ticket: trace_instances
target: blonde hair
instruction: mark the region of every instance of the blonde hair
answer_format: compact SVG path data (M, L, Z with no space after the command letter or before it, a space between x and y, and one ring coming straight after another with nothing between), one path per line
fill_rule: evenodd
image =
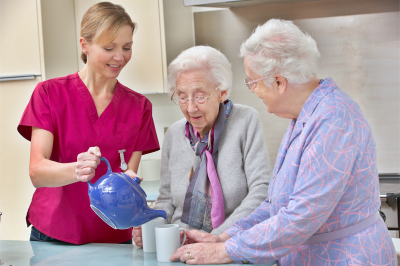
M81 29L80 36L84 38L86 42L91 43L96 42L102 44L107 44L114 40L121 30L127 25L132 27L133 34L137 27L137 24L131 20L130 16L128 15L123 7L109 2L101 2L92 6L87 10L82 19L81 24ZM82 60L86 65L87 61L87 55L82 52L81 57Z

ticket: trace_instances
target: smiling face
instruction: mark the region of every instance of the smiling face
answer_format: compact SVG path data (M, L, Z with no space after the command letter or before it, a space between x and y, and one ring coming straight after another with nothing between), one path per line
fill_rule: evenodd
M215 123L219 112L219 103L225 100L227 93L226 91L214 90L218 87L207 78L211 75L205 71L199 70L193 70L195 71L179 72L176 82L176 94L180 97L194 98L200 96L207 97L214 92L211 98L205 103L200 105L191 100L189 100L187 105L180 105L181 110L189 123L200 133L201 139L206 132L210 130Z
M87 44L85 40L81 40L82 51L88 55L87 65L89 69L95 73L107 78L113 79L117 78L120 72L124 66L128 63L131 58L132 52L131 48L132 46L132 35L133 37L132 28L130 25L126 25L119 33L116 37L111 43L103 45L96 42L94 43L88 43Z

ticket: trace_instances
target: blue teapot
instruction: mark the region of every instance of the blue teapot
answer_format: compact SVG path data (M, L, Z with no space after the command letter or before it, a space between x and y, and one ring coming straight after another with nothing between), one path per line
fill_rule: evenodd
M111 167L107 159L100 157L100 160L107 164L107 173L96 181L94 185L88 180L88 192L90 201L90 205L94 212L105 222L114 229L125 229L141 225L149 221L158 217L162 217L166 219L166 212L162 210L154 210L148 207L146 199L147 196L145 192L139 185L141 181L137 176L133 179L123 173L115 173L111 171Z

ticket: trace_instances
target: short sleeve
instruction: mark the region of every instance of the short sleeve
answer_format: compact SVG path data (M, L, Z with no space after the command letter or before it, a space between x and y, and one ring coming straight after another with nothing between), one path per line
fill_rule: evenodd
M32 127L37 127L48 131L54 134L54 125L51 113L49 102L49 98L48 93L44 87L41 81L36 87L26 108L23 114L20 122L17 128L18 132L26 139L30 141L31 139Z
M139 129L138 138L135 146L134 151L143 151L142 155L149 153L160 150L160 148L157 136L153 119L152 114L152 105L150 101L146 99L144 106L142 122Z

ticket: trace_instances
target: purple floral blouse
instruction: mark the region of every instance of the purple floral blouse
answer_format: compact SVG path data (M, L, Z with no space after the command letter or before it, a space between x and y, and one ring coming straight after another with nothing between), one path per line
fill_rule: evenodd
M225 247L230 257L237 262L266 263L278 260L280 265L337 265L397 265L395 249L386 227L381 217L375 224L355 234L340 239L308 245L303 244L311 235L335 231L352 225L376 213L380 206L376 148L371 128L360 108L350 97L340 90L332 79L328 78L309 96L297 120L292 120L283 138L276 161L268 193L269 197L250 215L237 221L227 232L232 237L226 242Z

